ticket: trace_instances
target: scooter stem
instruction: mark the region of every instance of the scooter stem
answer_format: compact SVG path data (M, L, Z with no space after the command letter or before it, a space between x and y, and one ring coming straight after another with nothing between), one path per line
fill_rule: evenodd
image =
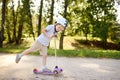
M57 66L57 58L56 47L56 36L54 39L54 45L55 57L55 63Z

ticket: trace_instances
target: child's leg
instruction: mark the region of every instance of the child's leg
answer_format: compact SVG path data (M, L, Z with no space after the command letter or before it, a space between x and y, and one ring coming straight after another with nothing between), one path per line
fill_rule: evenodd
M47 47L42 45L41 43L41 46L40 51L39 49L41 56L42 54L42 65L45 66L46 66L47 56Z
M42 62L43 66L46 66L47 56L48 55L43 55L42 58Z
M42 63L43 65L41 70L44 71L49 71L47 72L52 71L46 67L47 57L47 55L43 55L42 58Z
M29 48L25 50L20 54L23 56L29 54L29 53L33 51L31 50L33 49Z
M17 64L19 62L22 57L22 56L26 55L31 52L31 48L27 49L20 54L17 54L15 61Z
M36 40L32 46L21 53L23 56L29 54L30 52L34 52L40 49L40 43Z
M40 48L39 44L41 44L36 40L32 46L24 51L20 54L17 54L15 61L17 64L19 62L22 57L23 56L29 54L31 52L33 52L39 50Z
M42 65L43 65L41 70L44 71L52 71L50 70L46 67L47 59L47 47L42 45L40 51L41 56L42 54Z

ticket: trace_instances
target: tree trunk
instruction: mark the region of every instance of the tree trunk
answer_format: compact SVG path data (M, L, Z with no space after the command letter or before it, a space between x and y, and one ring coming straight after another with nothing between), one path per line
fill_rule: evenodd
M11 43L12 42L10 30L10 24L9 26L10 23L8 13L8 8L6 8L6 30L8 38L8 43Z
M49 24L52 24L53 22L53 18L54 14L53 16L54 8L54 0L52 0L51 6L50 19Z
M59 49L63 49L63 45L64 35L65 29L61 34L59 45ZM65 7L64 12L64 18L66 18L67 14L68 1L69 0L65 0L65 5L64 9Z
M41 28L42 18L42 12L43 4L43 0L41 0L40 7L39 14L38 27L38 36L39 36L41 32Z
M8 24L7 26L6 24L7 30L8 42L11 43L12 43L12 41L10 32L9 28L10 30L10 26Z
M4 28L5 22L4 24L5 20L5 10L6 4L6 0L2 0L2 4L3 2L2 7L2 20L0 32L0 47L4 46L3 45L4 35Z
M87 34L89 33L85 33L86 41L87 43L88 41L88 35Z
M18 16L15 15L14 6L13 0L12 1L12 10L13 22L13 32L12 41L13 43L16 39L16 26L17 18L16 17Z
M28 14L30 26L30 30L32 30L30 32L33 36L34 41L35 40L35 36L33 30L32 20L32 16L30 10L30 2L29 4L30 0L28 0Z
M20 13L20 14L17 14L21 16L19 18L21 19L16 22L19 23L17 28L15 27L15 31L16 31L16 29L17 29L17 32L16 32L16 39L15 39L16 45L20 44L21 38L22 37L22 29L23 29L23 24L25 19L24 18L25 17L24 11L21 12L19 12L19 9L17 13ZM20 1L18 1L18 8L20 7ZM17 20L17 15L16 15L16 20ZM17 28L18 28L18 29Z
M22 31L23 27L23 23L22 20L20 25L19 23L18 35L17 39L16 40L16 44L20 44L21 43Z
M64 35L65 29L61 34L59 46L59 49L63 49L63 45Z
M54 14L53 16L54 8L54 0L52 0L50 12L50 17L49 24L52 24L53 22L53 18ZM50 43L48 47L49 49L50 45Z

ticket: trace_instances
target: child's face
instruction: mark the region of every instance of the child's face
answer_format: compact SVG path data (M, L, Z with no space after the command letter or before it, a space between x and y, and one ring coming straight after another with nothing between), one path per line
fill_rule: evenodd
M64 30L64 27L63 26L59 24L60 25L56 25L56 31L59 32Z

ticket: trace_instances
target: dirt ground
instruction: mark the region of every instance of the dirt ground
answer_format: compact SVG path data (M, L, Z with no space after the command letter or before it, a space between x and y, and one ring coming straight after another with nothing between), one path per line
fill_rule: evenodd
M62 68L63 68L63 73L57 76L39 75L37 75L32 72L33 68L38 67L38 68L42 65L41 63L42 57L40 56L32 56L28 55L23 57L19 64L16 64L15 61L15 54L6 54L0 53L0 80L120 80L120 60L112 59L104 59L86 58L76 58L62 57L58 57L57 60L57 65ZM54 57L48 57L47 62L47 66L51 69L53 69L56 64L55 64L56 62Z

